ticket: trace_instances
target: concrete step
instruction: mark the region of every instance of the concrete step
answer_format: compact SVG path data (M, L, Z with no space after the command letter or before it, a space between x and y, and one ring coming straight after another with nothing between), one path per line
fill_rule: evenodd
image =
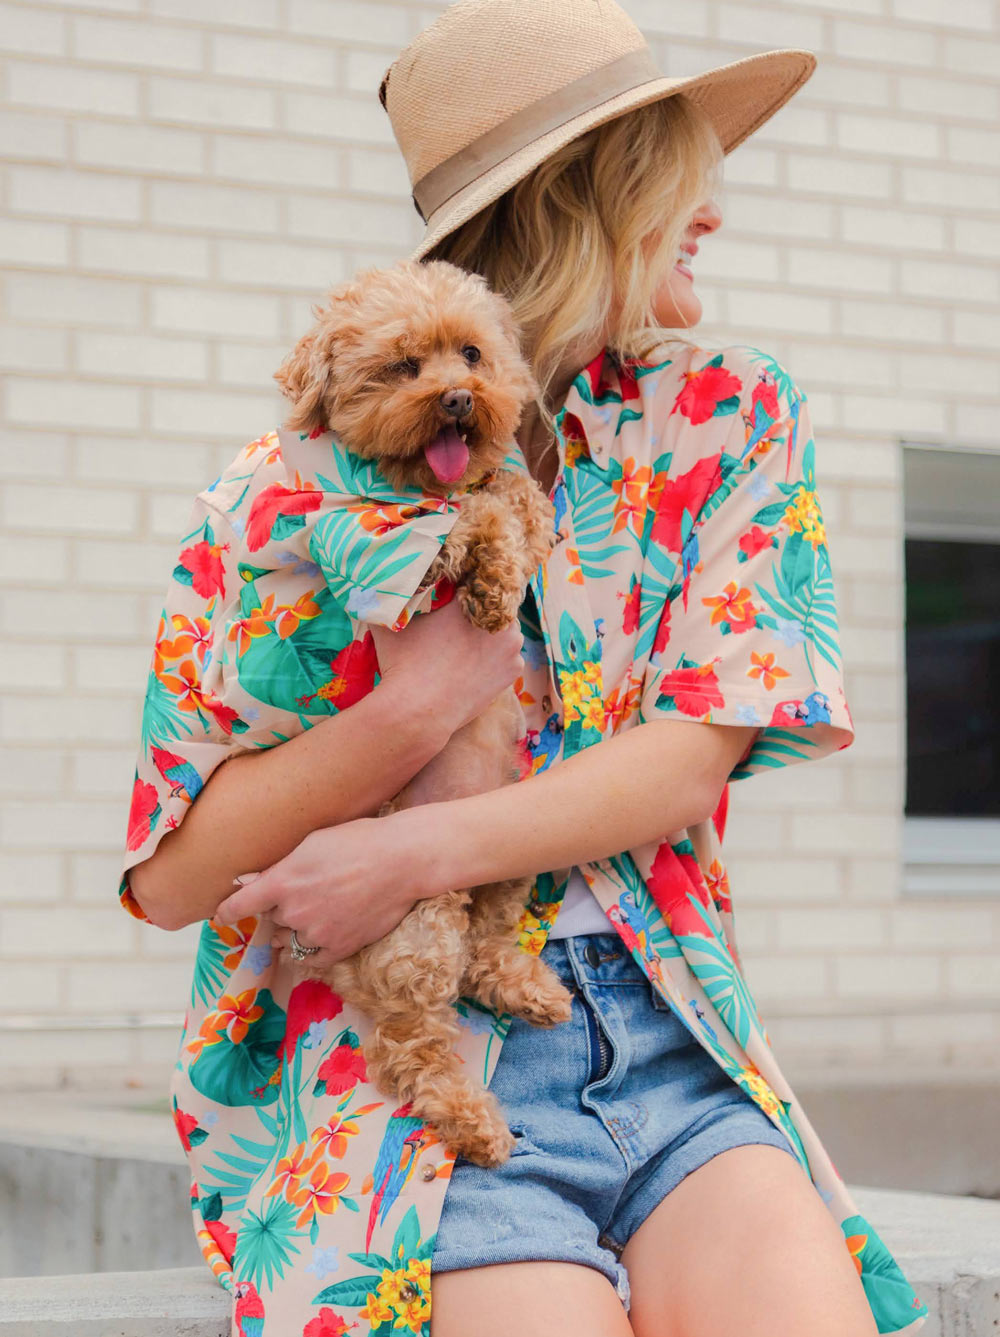
M230 1337L230 1299L203 1265L198 1268L22 1278L0 1280L0 1333L5 1337L158 1337Z

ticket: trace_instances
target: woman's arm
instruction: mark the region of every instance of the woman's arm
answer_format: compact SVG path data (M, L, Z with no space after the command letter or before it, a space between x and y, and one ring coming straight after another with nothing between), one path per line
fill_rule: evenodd
M522 671L521 636L516 626L493 636L471 625L454 602L434 613L419 616L398 634L373 628L382 679L375 689L355 705L276 747L236 756L215 770L180 826L164 836L153 855L130 871L131 892L148 918L159 927L172 930L213 915L220 901L231 893L236 874L271 866L295 849L309 833L375 812L443 748L452 733L477 714Z
M342 959L370 941L396 923L417 899L451 889L535 874L616 855L707 819L714 811L727 778L750 744L757 728L676 721L651 721L577 754L535 778L485 794L412 808L381 819L354 821L333 830L316 831L291 854L219 905L219 918L231 923L245 916L268 913L280 924L296 930L305 944L323 946L325 961Z

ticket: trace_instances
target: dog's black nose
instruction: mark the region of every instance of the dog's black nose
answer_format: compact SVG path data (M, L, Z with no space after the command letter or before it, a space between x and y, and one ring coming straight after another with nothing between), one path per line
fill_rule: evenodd
M445 391L441 396L440 403L445 412L456 419L460 419L468 415L472 411L473 399L472 393L467 390L453 388Z

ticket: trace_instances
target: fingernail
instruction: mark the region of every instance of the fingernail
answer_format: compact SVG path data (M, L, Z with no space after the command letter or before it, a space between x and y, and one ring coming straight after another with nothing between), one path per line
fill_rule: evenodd
M233 880L235 885L242 886L260 877L260 871L237 875Z

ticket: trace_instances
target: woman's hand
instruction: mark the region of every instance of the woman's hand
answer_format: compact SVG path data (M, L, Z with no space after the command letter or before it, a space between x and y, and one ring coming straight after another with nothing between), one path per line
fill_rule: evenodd
M278 942L285 947L293 928L302 946L320 946L322 951L308 960L320 968L345 958L391 931L419 898L441 891L435 854L442 838L432 804L376 818L358 819L308 835L292 852L260 874L248 874L245 884L220 904L214 918L230 925L247 916L269 916L279 927Z
M505 630L493 634L471 624L455 599L435 612L415 615L403 630L395 633L377 626L371 627L382 681L394 686L419 709L432 712L445 722L450 734L484 712L488 705L520 676L524 668L521 632L516 621Z

